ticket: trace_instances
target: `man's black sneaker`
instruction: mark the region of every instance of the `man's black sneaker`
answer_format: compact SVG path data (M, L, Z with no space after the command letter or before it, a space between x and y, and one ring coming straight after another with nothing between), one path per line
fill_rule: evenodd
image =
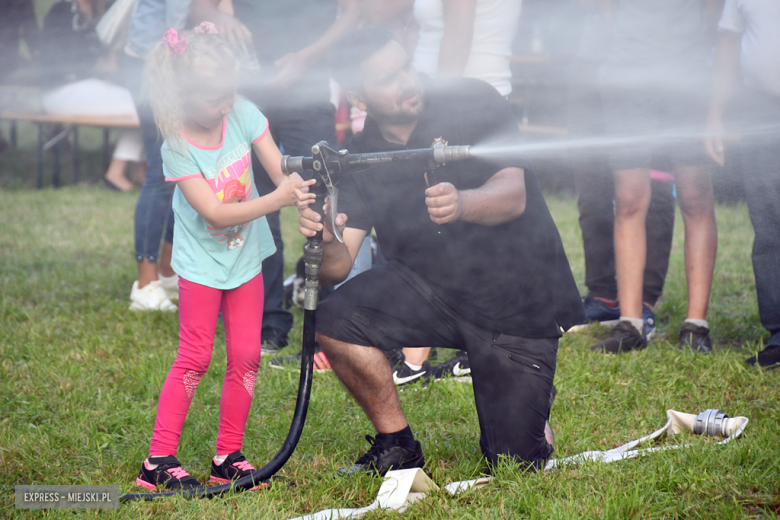
M263 333L262 344L263 342L262 349L263 353L269 354L276 353L288 345L287 333L274 329Z
M606 340L596 345L591 347L592 351L607 353L617 353L626 352L636 349L644 349L647 345L647 340L629 321L620 321L612 330Z
M212 459L210 482L218 484L227 484L251 474L255 469L247 460L239 450L228 455L224 462L220 466ZM254 490L263 487L271 487L267 482L256 482L257 485L250 489Z
M290 356L273 358L268 363L269 367L279 369L293 369L300 370L302 356L302 352L299 352ZM328 371L332 369L325 355L322 351L321 347L317 344L315 347L315 351L313 359L315 371Z
M680 332L678 349L682 350L690 347L693 351L701 353L708 353L712 351L712 344L708 327L698 326L692 323L684 322Z
M770 345L753 357L749 358L745 361L748 365L753 365L757 364L762 367L768 369L775 369L780 367L780 345Z
M416 450L412 451L395 443L390 438L380 439L366 435L366 439L372 445L368 452L356 460L352 466L338 470L337 475L342 476L350 476L360 473L367 473L383 477L391 468L396 470L423 467L425 460L419 441L414 441Z
M136 480L136 485L143 487L150 490L154 490L161 487L167 490L182 490L198 488L204 486L199 481L189 475L182 467L180 463L175 456L167 456L165 457L151 457L143 462L138 478ZM153 469L147 468L149 463L157 466Z
M438 380L447 377L456 377L467 376L471 374L470 366L468 356L465 351L459 351L454 357L447 361L436 366L433 370L434 379Z

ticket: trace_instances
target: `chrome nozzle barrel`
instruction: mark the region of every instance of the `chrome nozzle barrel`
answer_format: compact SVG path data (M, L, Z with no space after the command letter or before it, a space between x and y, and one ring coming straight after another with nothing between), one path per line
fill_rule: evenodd
M438 164L444 164L453 161L466 159L470 157L470 146L450 146L438 146L433 148L434 161Z
M728 437L733 431L732 419L723 412L717 409L709 409L697 415L694 422L694 433L702 435Z
M300 156L294 157L285 154L282 158L281 167L282 171L285 175L289 175L295 172L302 172L308 169L304 167L304 162L305 158Z

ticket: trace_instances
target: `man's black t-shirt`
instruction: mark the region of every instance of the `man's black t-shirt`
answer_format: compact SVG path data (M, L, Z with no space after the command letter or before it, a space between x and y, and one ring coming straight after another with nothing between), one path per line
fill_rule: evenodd
M430 220L425 201L426 184L423 167L415 162L373 166L370 170L344 176L341 180L338 211L348 216L347 226L368 231L375 228L384 257L399 262L427 280L442 300L460 315L478 325L498 332L525 337L558 337L560 327L566 328L583 321L581 301L559 235L533 173L525 172L526 209L521 217L500 225L488 226L459 221L439 226ZM354 137L347 146L350 152L359 153L430 147L438 137L453 145L475 145L502 136L515 134L519 131L511 108L492 86L478 80L425 80L425 107L406 147L385 141L374 121L367 117L364 131ZM508 162L492 163L470 159L452 162L435 170L439 182L450 182L459 190L477 189L502 168L517 165Z

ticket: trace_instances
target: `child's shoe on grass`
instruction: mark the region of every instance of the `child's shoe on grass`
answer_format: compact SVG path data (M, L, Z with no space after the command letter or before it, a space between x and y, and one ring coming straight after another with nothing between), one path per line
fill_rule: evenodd
M141 468L140 472L135 484L150 490L155 490L160 487L168 491L174 491L192 489L202 486L201 482L190 476L182 467L180 463L175 456L168 456L164 457L151 457L144 461Z
M256 469L247 461L247 459L239 450L228 455L226 459L219 465L216 459L212 459L210 482L218 484L227 484L249 475ZM251 488L251 490L270 487L270 484L266 482L256 482L257 485Z

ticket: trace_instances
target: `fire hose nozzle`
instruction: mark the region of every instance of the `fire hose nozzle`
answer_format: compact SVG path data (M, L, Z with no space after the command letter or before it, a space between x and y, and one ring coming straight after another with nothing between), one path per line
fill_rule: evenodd
M295 172L302 172L306 170L303 165L304 157L293 157L285 154L282 158L281 167L282 171L285 175L289 175Z
M717 409L708 409L703 412L699 413L695 419L693 429L694 433L702 435L729 437L734 431L733 419L729 418L725 413Z
M437 146L433 148L434 161L438 164L444 164L451 161L467 159L470 157L470 146L465 145L455 146L450 146Z

